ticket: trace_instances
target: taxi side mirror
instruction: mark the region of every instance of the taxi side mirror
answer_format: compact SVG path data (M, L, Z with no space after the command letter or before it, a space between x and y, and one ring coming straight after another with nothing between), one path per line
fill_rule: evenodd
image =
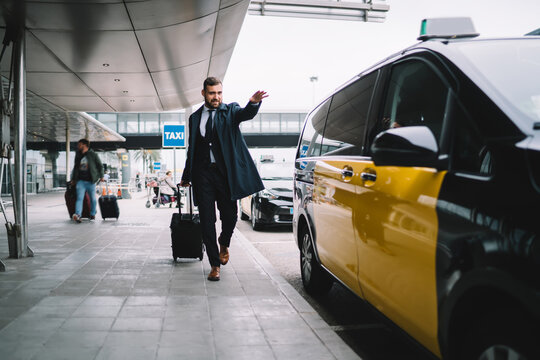
M439 168L439 149L435 137L429 128L425 126L407 126L387 130L377 135L371 147L372 158L375 166L392 166L415 167L426 167Z

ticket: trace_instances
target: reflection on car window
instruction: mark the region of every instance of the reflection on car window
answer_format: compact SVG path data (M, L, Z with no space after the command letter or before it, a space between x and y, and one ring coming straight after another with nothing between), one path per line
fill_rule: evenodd
M461 104L456 103L452 120L454 123L454 133L452 137L453 141L452 148L452 169L455 171L465 172L483 175L488 175L492 174L493 160L492 154L487 143L473 120L465 110Z
M372 141L378 133L387 129L405 126L417 126L421 125L429 127L438 141L440 140L448 92L448 88L439 76L424 61L413 60L398 64L392 68L391 75L386 94L384 109L376 125L369 131L369 140Z
M333 97L327 120L322 147L321 155L329 156L346 155L361 155L363 150L365 131L370 103L378 72L374 72L361 78L337 93Z
M327 99L326 101L310 113L306 119L305 126L299 148L299 153L297 154L297 158L319 156L320 154L323 134L327 115L330 103L330 99Z

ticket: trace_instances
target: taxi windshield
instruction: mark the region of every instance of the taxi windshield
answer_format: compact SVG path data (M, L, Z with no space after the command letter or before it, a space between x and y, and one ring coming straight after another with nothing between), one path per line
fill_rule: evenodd
M505 105L518 112L520 118L536 122L540 122L540 39L510 39L508 40L463 42L458 47L461 53L470 62L475 72L479 73L492 88L504 98Z

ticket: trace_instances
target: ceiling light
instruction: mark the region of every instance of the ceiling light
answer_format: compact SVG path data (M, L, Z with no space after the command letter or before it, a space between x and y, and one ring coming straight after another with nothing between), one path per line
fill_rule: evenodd
M123 93L126 94L129 92L126 90L124 90Z
M108 67L111 65L107 63L105 63L104 62L103 67Z
M114 80L115 82L119 82L121 80L119 78L115 78Z

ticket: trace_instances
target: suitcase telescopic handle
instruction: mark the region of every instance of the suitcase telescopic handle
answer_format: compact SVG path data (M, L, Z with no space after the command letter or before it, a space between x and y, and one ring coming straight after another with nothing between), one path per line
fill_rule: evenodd
M188 186L189 190L189 196L186 197L189 197L189 211L191 218L193 215L193 193L192 186ZM180 200L180 193L181 195L180 188L181 188L180 184L177 184L178 197ZM179 206L179 211L180 215L182 213L181 208L181 206Z

